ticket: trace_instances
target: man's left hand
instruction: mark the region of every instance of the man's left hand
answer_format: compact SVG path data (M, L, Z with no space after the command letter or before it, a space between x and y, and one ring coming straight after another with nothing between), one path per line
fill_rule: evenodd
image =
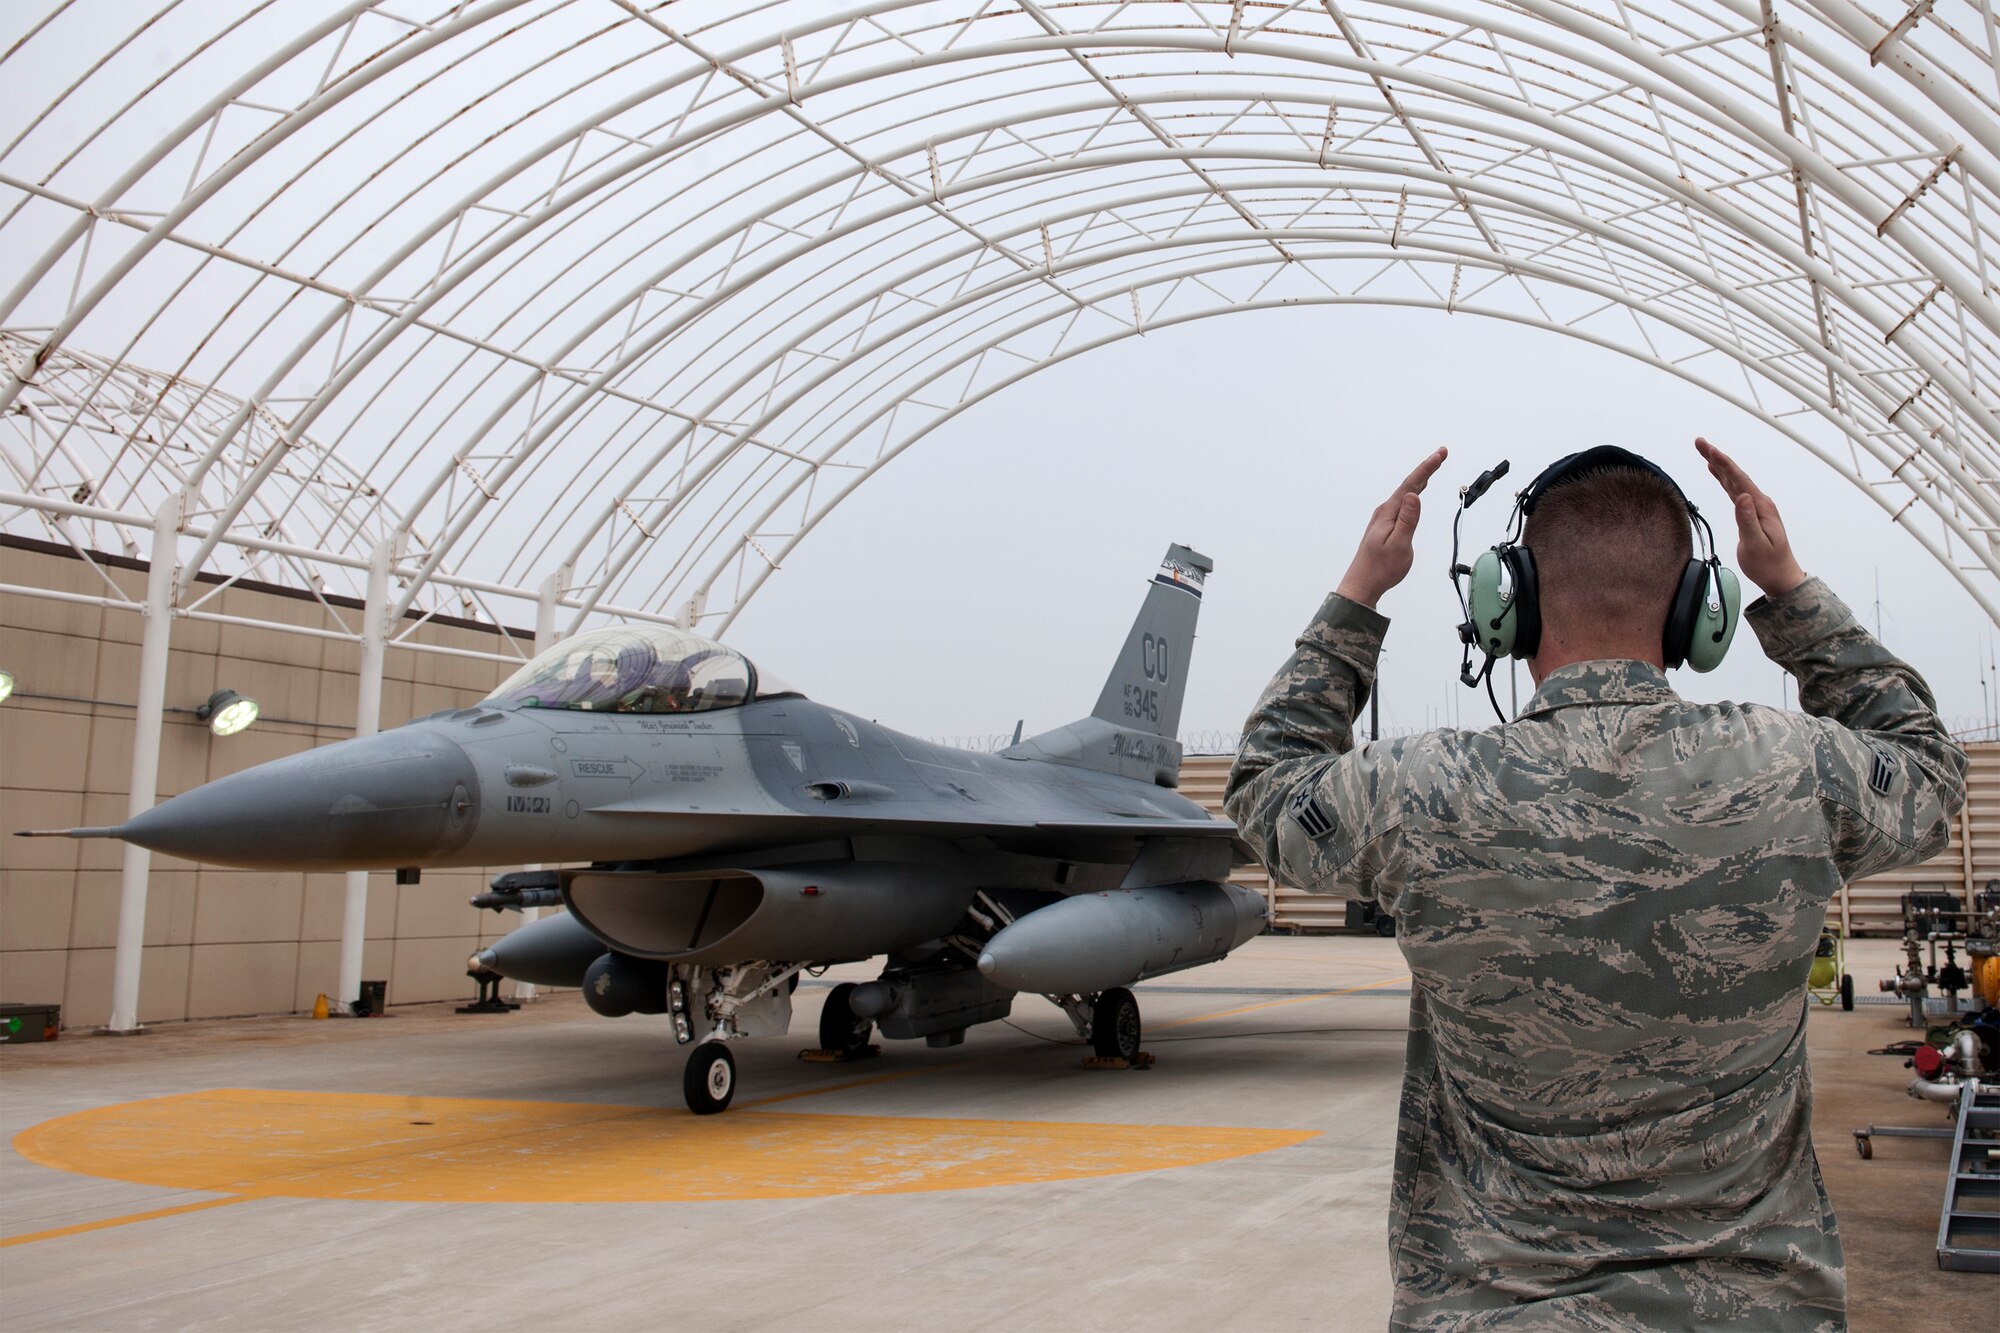
M1420 494L1447 456L1447 449L1440 447L1418 465L1387 500L1373 511L1351 565L1336 590L1340 595L1373 609L1381 596L1405 579L1414 561L1413 538L1421 513Z

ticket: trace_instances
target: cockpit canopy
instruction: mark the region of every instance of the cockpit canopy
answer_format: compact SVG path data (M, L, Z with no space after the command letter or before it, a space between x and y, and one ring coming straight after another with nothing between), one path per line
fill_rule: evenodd
M539 655L501 685L484 702L495 706L651 714L674 714L710 711L741 706L759 695L757 671L739 652L699 636L667 627L626 625L584 632ZM772 682L762 693L790 692Z

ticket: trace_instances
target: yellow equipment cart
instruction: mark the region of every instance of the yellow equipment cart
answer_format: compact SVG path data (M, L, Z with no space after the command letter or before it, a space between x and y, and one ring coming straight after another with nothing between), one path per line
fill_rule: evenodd
M1854 1008L1854 987L1852 977L1845 971L1844 938L1838 927L1826 925L1822 929L1812 962L1807 987L1810 995L1829 1006L1837 1000L1843 1010L1850 1011Z

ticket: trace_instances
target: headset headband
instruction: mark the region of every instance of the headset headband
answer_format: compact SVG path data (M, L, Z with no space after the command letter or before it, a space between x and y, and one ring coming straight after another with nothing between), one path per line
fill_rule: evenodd
M1641 471L1661 479L1671 488L1692 516L1698 516L1698 511L1688 500L1672 477L1648 459L1615 445L1601 445L1562 457L1544 469L1518 497L1518 508L1523 516L1531 515L1544 494L1561 483L1575 479L1593 470L1622 468Z
M1458 630L1463 652L1459 677L1467 686L1485 685L1497 717L1505 720L1492 687L1492 670L1499 658L1533 658L1540 642L1539 574L1532 549L1524 542L1526 522L1549 491L1592 472L1620 469L1657 477L1673 492L1694 532L1697 545L1681 574L1662 629L1662 659L1667 666L1691 665L1696 671L1713 670L1726 652L1738 620L1740 591L1736 575L1722 566L1711 526L1669 474L1648 459L1618 446L1602 445L1567 455L1548 466L1516 496L1505 538L1470 565L1460 564L1460 525L1466 510L1509 470L1505 459L1462 488L1453 527L1451 576L1465 618ZM1475 671L1470 658L1475 649L1485 657L1484 667Z

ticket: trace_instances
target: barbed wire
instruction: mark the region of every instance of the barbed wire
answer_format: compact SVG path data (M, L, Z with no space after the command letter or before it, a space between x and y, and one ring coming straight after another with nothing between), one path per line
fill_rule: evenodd
M1188 757L1234 755L1241 746L1241 732L1232 730L1207 729L1183 731L1177 739ZM1963 743L2000 742L2000 722L1975 715L1949 715L1940 718L1953 739ZM986 754L997 753L1015 743L1011 733L991 733L969 736L926 736L922 738L929 743ZM1434 728L1415 726L1384 727L1379 739L1393 739L1421 734ZM1357 729L1357 741L1368 739L1364 729Z
M1184 731L1177 738L1186 756L1234 755L1240 747L1241 732L1233 730L1211 729ZM987 754L996 753L1007 748L1015 742L1012 733L988 733L971 735L925 735L921 739L932 744ZM1388 739L1419 734L1431 728L1413 727L1384 727L1381 739ZM1357 740L1368 739L1363 728Z
M980 753L995 753L1008 747L1013 743L1012 733L992 733L982 735L960 736L929 735L920 738L931 744Z

